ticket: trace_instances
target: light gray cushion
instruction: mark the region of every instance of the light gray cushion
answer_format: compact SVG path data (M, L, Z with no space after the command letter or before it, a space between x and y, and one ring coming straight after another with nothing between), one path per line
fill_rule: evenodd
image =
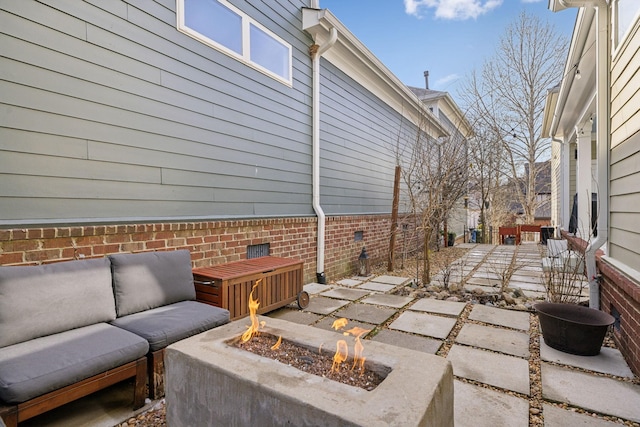
M228 310L195 301L185 301L118 318L110 323L127 330L146 339L150 345L150 351L156 351L180 340L229 322L230 315Z
M115 254L109 256L112 264L113 284L116 303L117 316L119 317L177 302L195 299L195 289L192 275L190 254L188 250L179 250L164 252L150 252L135 254Z
M116 314L111 279L110 263L107 258L62 262L37 266L0 266L0 347L16 344L27 340L97 323L113 320Z
M106 371L142 357L149 351L147 341L132 333L105 323L93 325L36 339L6 347L0 349L0 400L13 404L22 402Z

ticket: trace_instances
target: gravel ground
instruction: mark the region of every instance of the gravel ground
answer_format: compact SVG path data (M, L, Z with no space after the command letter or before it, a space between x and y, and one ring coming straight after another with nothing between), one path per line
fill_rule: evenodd
M541 372L538 319L534 312L530 314L530 355L529 363L530 377L530 397L513 392L503 390L469 380L458 378L460 380L524 398L529 400L529 427L542 427L544 423L542 409L543 402L542 395ZM165 402L163 398L149 410L115 427L166 427L165 412ZM455 247L443 249L439 252L433 252L431 260L431 268L433 272L437 272L445 266L466 253L466 249ZM476 323L468 318L473 305L468 303L451 332L437 353L439 356L446 357L454 342L457 335L465 323ZM387 273L386 264L372 267L373 273L378 275L385 274L390 274L398 276L415 277L416 265L416 259L405 259L403 267L397 267L393 273ZM598 414L593 414L573 407L572 411L581 412L599 418L631 427L640 427L640 424ZM615 348L615 344L609 335L603 345ZM640 378L622 380L640 384ZM555 406L564 407L560 403Z

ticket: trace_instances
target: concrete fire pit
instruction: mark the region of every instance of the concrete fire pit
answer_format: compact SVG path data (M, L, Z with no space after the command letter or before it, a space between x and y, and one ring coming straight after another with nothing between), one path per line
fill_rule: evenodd
M453 373L449 362L437 356L366 340L364 354L367 367L387 376L374 390L369 391L310 374L278 362L229 345L225 342L242 334L249 323L249 319L241 319L210 331L186 339L168 347L165 356L167 423L171 426L221 425L238 426L386 426L391 425L414 426L453 426ZM259 317L267 323L263 331L309 348L321 348L333 354L336 348L336 341L345 337L336 333L272 318ZM353 342L349 341L349 349L353 348Z

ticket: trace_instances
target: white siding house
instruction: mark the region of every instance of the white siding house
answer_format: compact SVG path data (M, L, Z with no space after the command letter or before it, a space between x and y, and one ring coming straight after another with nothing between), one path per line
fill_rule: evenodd
M590 283L590 305L613 314L617 318L615 335L627 360L636 373L640 372L640 74L640 2L630 0L592 1L549 0L549 8L560 14L565 7L580 7L570 45L563 80L548 94L544 123L545 133L554 140L553 157L554 224L560 227L564 236L587 242L587 272ZM576 230L569 229L573 195L578 197ZM592 194L597 195L597 205L592 210ZM591 218L597 218L597 229L594 234Z

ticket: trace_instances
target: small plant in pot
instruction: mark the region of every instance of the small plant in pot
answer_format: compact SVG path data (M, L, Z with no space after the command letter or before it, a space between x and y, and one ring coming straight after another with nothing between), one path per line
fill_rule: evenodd
M588 287L587 279L584 273L585 261L584 251L572 251L567 248L567 240L548 240L549 256L544 267L543 283L547 291L547 302L536 303L535 308L538 314L544 340L548 346L567 353L588 356L599 354L605 336L609 327L615 320L612 316L604 312L581 305L584 289Z

